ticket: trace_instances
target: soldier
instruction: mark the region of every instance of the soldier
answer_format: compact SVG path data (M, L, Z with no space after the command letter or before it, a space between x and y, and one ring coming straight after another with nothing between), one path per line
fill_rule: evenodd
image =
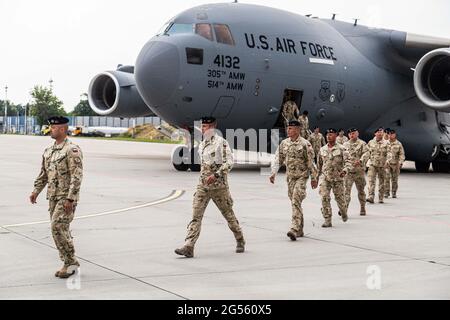
M303 237L303 227L304 225L302 207L302 202L306 197L306 184L309 177L311 177L311 187L316 190L318 184L317 179L317 171L314 162L314 152L310 143L305 139L300 136L301 127L298 121L294 120L289 122L288 131L288 138L282 141L276 152L275 157L271 165L272 174L269 181L274 185L276 175L282 165L286 166L288 190L288 195L291 201L292 207L292 221L291 228L287 235L293 242L299 237Z
M320 149L320 155L318 165L319 176L323 174L323 178L320 184L320 193L322 200L322 213L325 221L322 227L327 228L332 227L332 213L330 193L332 189L339 208L339 214L345 223L348 219L347 212L347 205L345 199L345 191L344 178L351 168L351 164L349 160L349 156L347 150L341 145L336 143L337 133L335 129L331 128L327 130L327 138L328 144Z
M310 133L309 124L308 111L304 110L302 114L298 119L299 122L301 126L301 137L308 140Z
M67 278L74 274L75 270L69 270L80 266L75 256L75 251L70 228L70 224L74 218L75 211L79 198L79 194L83 175L82 154L80 147L67 139L68 124L69 120L64 117L53 117L48 120L51 130L51 138L56 141L53 145L45 149L42 160L41 172L34 183L34 190L30 196L30 203L35 204L38 196L47 184L47 198L49 201L49 210L50 214L52 235L61 259L64 263L63 267L55 273L55 276L61 278Z
M388 167L386 171L385 186L385 196L386 198L390 196L391 184L392 179L392 197L397 199L398 182L399 174L405 160L405 154L404 149L402 143L397 140L397 136L396 131L392 129L390 132L390 138L389 142L390 152L390 156L387 161Z
M312 146L315 154L315 163L317 164L320 148L324 146L326 144L324 136L320 133L320 128L317 126L314 127L314 132L310 135L309 139L308 139Z
M390 138L389 137L391 129L390 128L386 128L385 130L384 128L384 133L383 137L385 141L386 140L388 143Z
M197 187L193 202L193 217L188 226L187 236L183 247L175 250L176 254L191 258L194 256L194 246L199 237L201 229L201 225L205 210L210 200L214 202L228 223L229 227L233 233L237 243L236 252L242 254L245 250L245 240L241 228L233 210L233 200L230 193L228 183L228 174L233 165L233 156L230 148L228 142L216 133L216 129L217 123L215 118L211 117L204 117L202 120L202 126L203 140L199 146L199 156L201 163L201 169L199 183Z
M345 179L346 201L348 209L350 202L353 183L355 184L358 192L358 198L361 206L360 213L361 216L366 216L366 211L365 207L366 201L365 185L366 187L365 169L366 163L370 154L367 145L363 140L359 139L359 131L355 128L349 128L348 133L350 140L344 144L344 146L348 152L351 164L351 168Z
M375 138L368 143L368 146L370 154L370 165L368 173L369 185L369 197L366 201L370 203L374 203L375 191L377 175L379 182L379 203L384 203L383 196L384 198L384 187L385 171L387 163L389 153L389 147L388 143L383 138L383 128L378 128L375 132Z
M343 129L339 129L339 134L336 140L337 143L343 145L349 140L345 135L345 130Z
M299 114L299 109L297 105L293 100L291 94L292 93L288 93L286 99L286 101L283 106L283 110L282 114L285 121L286 129L288 126L289 121L297 119L297 118Z

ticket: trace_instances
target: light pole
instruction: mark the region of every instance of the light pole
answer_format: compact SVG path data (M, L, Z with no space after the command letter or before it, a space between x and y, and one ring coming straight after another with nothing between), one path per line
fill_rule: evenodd
M6 84L5 89L5 110L4 127L4 131L5 135L7 132L8 126L7 115L8 101L8 97L7 95L8 91L8 87Z

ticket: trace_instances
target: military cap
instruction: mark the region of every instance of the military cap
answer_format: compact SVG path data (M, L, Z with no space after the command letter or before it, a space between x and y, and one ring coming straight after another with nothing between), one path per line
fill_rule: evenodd
M69 119L65 117L61 116L55 116L53 117L52 117L47 120L49 125L60 125L69 123Z
M394 129L390 129L389 132L391 134L395 134L396 132L396 130Z
M326 132L327 134L330 133L337 133L336 129L333 128L329 128Z
M320 127L316 125L316 126L313 127L313 130L315 130L319 128Z
M385 129L384 130L385 133L390 133L391 131L391 129L389 128L387 128Z
M299 121L295 120L292 120L288 122L288 126L300 127L301 125Z
M352 127L348 129L347 132L348 134L351 133L358 131L358 129L354 127Z
M383 131L384 133L384 128L382 127L378 127L380 128L375 129L374 133L375 131L375 133L379 131Z
M304 112L303 110L303 115L306 115L306 117L309 113L306 109Z
M203 117L201 120L203 125L204 124L212 124L216 122L216 118L208 116L207 117Z
M340 128L338 132L344 132L346 131L342 128Z

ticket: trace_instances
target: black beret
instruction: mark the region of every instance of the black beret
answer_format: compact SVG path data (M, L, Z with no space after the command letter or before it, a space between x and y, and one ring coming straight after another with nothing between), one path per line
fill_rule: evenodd
M316 125L316 126L313 127L313 130L315 130L319 128L320 127Z
M303 110L303 115L308 115L309 113L306 109L304 112Z
M326 132L327 134L330 133L337 133L336 129L333 128L329 128Z
M374 130L375 133L379 131L384 131L384 128L382 127L380 127Z
M300 127L301 125L299 121L295 120L292 120L288 122L288 126Z
M65 124L69 123L69 119L65 117L61 116L56 116L52 117L47 120L49 125L58 125Z
M212 117L204 117L201 120L203 125L204 124L212 124L216 122L216 118Z
M350 133L352 133L358 131L358 129L354 127L350 127L352 128L349 128L347 132Z
M396 130L394 129L390 129L389 133L391 134L395 134L396 132Z
M386 133L390 133L391 129L389 128L385 128L387 129L384 129L385 134Z
M344 132L346 131L342 128L340 128L338 132Z

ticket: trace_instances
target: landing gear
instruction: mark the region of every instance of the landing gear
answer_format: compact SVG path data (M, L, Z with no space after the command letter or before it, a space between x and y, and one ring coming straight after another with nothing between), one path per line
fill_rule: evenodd
M428 173L429 171L430 166L430 162L424 162L416 161L415 164L416 171L420 173Z
M199 172L201 168L198 153L198 149L197 147L190 149L186 146L179 146L173 151L172 158L172 163L174 167L177 171L188 171L189 169L193 172Z
M450 171L450 162L440 161L433 161L432 163L433 171L439 173L449 173Z

